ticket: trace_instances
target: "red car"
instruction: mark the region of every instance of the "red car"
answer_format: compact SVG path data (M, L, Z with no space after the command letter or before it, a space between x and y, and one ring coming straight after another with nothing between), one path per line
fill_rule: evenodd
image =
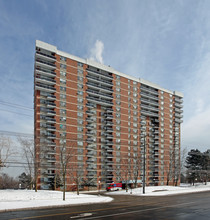
M106 188L107 191L115 191L122 190L122 183L110 183L112 184L108 184L108 186Z

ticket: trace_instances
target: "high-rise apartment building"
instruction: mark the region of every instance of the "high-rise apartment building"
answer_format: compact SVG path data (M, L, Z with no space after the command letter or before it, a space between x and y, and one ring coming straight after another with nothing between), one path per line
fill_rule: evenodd
M143 160L145 156L146 180L146 185L162 185L179 183L180 143L180 125L182 121L182 109L183 95L179 92L173 92L145 80L132 77L117 71L110 67L60 51L56 47L40 41L36 41L36 46L34 80L35 140L36 161L38 166L38 187L44 189L48 189L56 174L61 174L61 158L67 161L66 183L69 190L76 182L76 177L80 176L87 185L96 185L100 182L102 187L108 183L117 182L126 182L130 184L141 183L143 171Z

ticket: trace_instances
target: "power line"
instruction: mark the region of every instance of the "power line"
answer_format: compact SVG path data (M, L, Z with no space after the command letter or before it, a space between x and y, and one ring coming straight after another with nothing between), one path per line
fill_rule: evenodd
M27 133L22 133L18 132L8 131L0 130L0 134L2 134L10 136L25 136L23 137L27 136L31 137L35 135Z
M24 109L28 110L32 110L34 109L23 105L21 105L12 103L3 101L0 100L0 104L3 105L14 106L15 107Z
M0 109L0 111L4 111L12 113L26 116L30 117L34 117L33 116L22 113L18 112L10 111L11 110Z

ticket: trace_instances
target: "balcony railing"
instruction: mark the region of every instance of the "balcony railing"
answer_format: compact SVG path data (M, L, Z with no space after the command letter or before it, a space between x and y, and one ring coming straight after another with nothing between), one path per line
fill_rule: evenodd
M146 97L154 100L158 100L160 99L156 96L153 96L147 93L142 92L140 93L141 97Z
M145 91L151 93L155 95L158 95L158 91L147 88L143 86L142 87L141 85L140 90Z
M54 69L56 68L56 65L53 63L48 62L38 59L36 59L36 62L47 65L48 66L49 66Z
M42 55L42 56L53 59L54 60L56 60L56 57L52 55L49 55L39 51L36 51L36 54Z
M93 70L87 69L87 72L91 73L95 75L100 75L102 77L110 79L113 79L113 76L111 75L106 74L106 75L99 72Z

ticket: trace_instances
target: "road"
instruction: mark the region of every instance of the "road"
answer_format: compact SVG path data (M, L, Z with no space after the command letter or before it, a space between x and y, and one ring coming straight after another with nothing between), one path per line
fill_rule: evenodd
M113 195L114 201L110 203L106 203L87 205L74 206L55 208L40 209L32 210L16 211L0 213L0 219L4 220L37 219L42 220L50 219L55 220L74 220L83 219L87 220L98 219L119 219L121 220L138 219L145 220L143 219L166 220L189 220L210 220L210 192L201 192L199 193L186 194L178 195L157 197L127 196L119 196Z

